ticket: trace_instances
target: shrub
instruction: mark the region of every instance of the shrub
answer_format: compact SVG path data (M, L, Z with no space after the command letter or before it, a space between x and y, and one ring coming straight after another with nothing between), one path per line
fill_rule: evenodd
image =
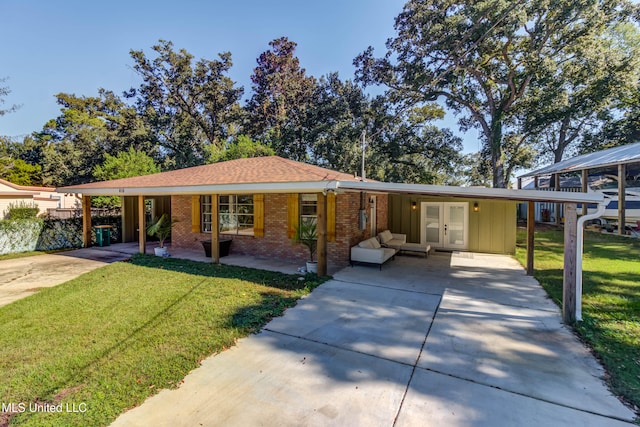
M34 203L28 203L24 201L20 201L19 203L10 203L5 211L5 215L6 219L14 220L36 218L39 211L38 206Z

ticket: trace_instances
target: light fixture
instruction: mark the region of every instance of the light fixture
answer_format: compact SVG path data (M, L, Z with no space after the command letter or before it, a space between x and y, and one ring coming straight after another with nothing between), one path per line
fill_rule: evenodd
M476 202L474 202L473 209L474 212L479 212L480 208L479 210L479 204Z
M417 208L417 203L414 201L412 201L411 204L411 208L412 210L416 210Z

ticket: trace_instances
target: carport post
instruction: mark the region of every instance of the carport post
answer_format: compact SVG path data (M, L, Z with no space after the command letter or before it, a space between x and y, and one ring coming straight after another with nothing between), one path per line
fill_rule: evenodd
M83 229L82 235L83 237L83 247L88 248L91 244L91 230L92 226L91 209L91 196L83 195L82 200Z
M625 216L626 190L626 164L619 164L618 167L618 235L625 235L625 228L626 220Z
M527 204L528 208L527 219L527 265L526 269L527 271L527 275L532 276L534 273L534 244L535 222L535 201L528 201Z
M211 197L211 262L215 264L219 264L220 260L219 241L219 229L220 231L219 222L219 200L217 194L212 194Z
M138 205L139 231L138 229L139 235L139 253L146 254L146 225L145 202L145 197L142 195L138 195Z
M317 232L318 236L317 245L317 255L318 267L317 272L318 276L327 276L327 202L326 204L327 196L323 193L318 193L317 198Z
M565 213L564 234L564 264L563 287L563 321L567 324L573 324L576 320L576 284L577 238L577 203L565 203L564 208Z

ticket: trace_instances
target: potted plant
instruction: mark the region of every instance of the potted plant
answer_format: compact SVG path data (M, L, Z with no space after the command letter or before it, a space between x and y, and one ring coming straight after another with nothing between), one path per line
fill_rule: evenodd
M308 272L317 273L317 262L313 260L317 249L317 226L314 220L303 219L295 229L295 234L292 240L296 243L301 243L309 248L310 261L307 261L306 266Z
M157 237L159 241L159 247L154 248L155 256L168 256L167 248L164 245L165 240L170 236L172 228L176 221L169 218L169 217L166 213L158 218L154 219L151 224L148 225L147 230L147 234L151 236Z

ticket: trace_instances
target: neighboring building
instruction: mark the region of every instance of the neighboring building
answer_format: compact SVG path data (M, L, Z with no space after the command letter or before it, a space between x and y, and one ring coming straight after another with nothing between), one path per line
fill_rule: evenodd
M609 201L603 217L634 224L640 220L640 142L612 148L571 158L522 175L518 177L518 188L552 191L579 192L598 192L607 197ZM535 216L536 221L547 222L559 222L564 215L562 205L551 203L538 203L536 207ZM585 208L584 213L595 210L595 206Z
M80 200L74 194L62 193L57 192L55 188L49 187L25 186L14 184L6 180L0 179L0 219L3 219L10 204L18 204L22 202L30 205L35 204L39 209L39 214L47 213L49 209L80 209Z

